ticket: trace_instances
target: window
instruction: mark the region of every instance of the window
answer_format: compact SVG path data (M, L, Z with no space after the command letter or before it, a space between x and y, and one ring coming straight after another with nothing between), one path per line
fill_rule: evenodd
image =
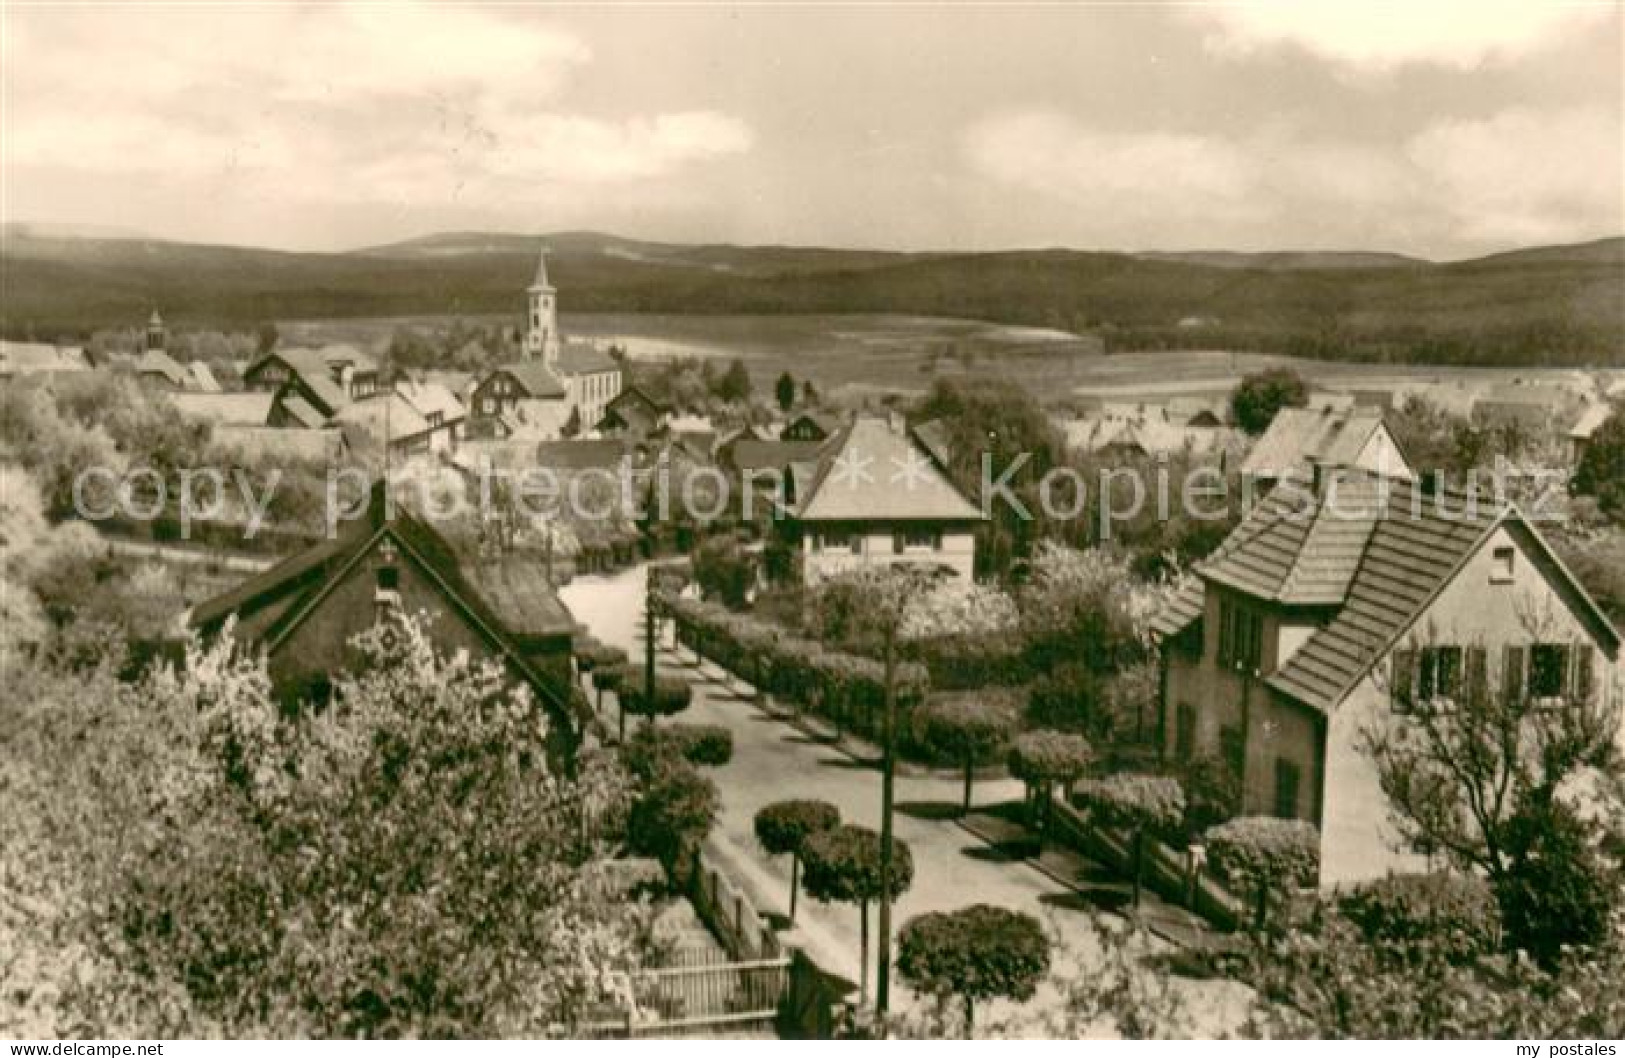
M427 421L431 428L436 428L443 425L443 413L439 411L433 411L428 414Z
M820 535L820 545L822 550L829 551L848 550L853 554L862 554L862 537L848 530L830 530Z
M1285 758L1277 757L1275 765L1274 813L1278 818L1291 819L1298 817L1298 804L1300 781L1300 770L1295 763Z
M1254 610L1228 600L1222 600L1220 606L1218 661L1222 665L1251 671L1256 674L1262 665L1263 627L1262 616Z
M912 528L894 533L894 551L899 554L907 550L925 550L940 551L942 547L942 534L939 530L924 528Z
M1514 580L1515 550L1512 546L1495 548L1492 554L1492 563L1490 577L1491 583L1510 583Z
M1567 645L1557 644L1534 644L1529 652L1528 694L1536 699L1561 697L1566 693L1569 662L1569 649Z
M1417 682L1417 697L1420 702L1431 702L1437 699L1454 699L1461 689L1463 654L1461 647L1451 646L1425 647L1420 653L1420 661Z

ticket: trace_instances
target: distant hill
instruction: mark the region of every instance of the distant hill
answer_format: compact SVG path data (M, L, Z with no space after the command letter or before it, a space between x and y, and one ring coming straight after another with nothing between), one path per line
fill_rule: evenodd
M799 247L666 244L583 231L530 236L501 233L448 233L344 253L300 253L122 238L71 238L14 226L5 231L0 328L9 334L64 335L136 322L156 305L175 323L245 328L267 319L463 314L522 314L523 290L533 273L537 245L550 247L550 271L567 311L690 314L882 313L970 318L1099 335L1113 351L1165 348L1229 348L1325 358L1404 362L1571 364L1625 364L1625 239L1526 250L1444 265L1390 254L1325 252L1146 254L1045 250L980 253L907 253Z
M1392 253L1356 251L1275 251L1271 252L1187 251L1159 252L1153 251L1134 254L1141 259L1167 261L1233 269L1302 270L1415 267L1431 264L1423 259Z

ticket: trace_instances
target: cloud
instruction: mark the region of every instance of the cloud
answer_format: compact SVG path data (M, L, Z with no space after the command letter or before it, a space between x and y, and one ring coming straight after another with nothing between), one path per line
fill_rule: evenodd
M581 38L520 11L493 12L459 5L386 5L32 9L7 16L15 28L4 54L9 95L6 164L220 188L242 195L339 202L377 199L468 200L499 194L530 204L562 187L585 189L659 179L689 166L750 150L752 131L736 117L707 110L622 114L585 114L566 105L571 89L589 70L593 52Z
M997 114L972 125L963 136L963 155L975 176L1037 198L1030 206L1015 204L1017 212L1044 212L1044 201L1067 207L1066 227L1055 235L1098 245L1186 247L1213 244L1340 246L1414 245L1419 237L1482 246L1573 240L1625 230L1625 171L1616 119L1600 109L1544 110L1517 108L1479 119L1439 121L1399 141L1345 141L1280 126L1234 136L1176 131L1106 132L1051 111Z
M1366 74L1386 72L1407 64L1428 64L1468 71L1491 61L1503 61L1545 49L1566 36L1618 18L1617 10L1605 4L1569 4L1508 0L1414 0L1370 3L1353 0L1252 0L1243 3L1206 5L1184 9L1183 15L1207 27L1206 47L1220 55L1245 55L1282 46L1298 46L1349 71Z
M1441 122L1410 139L1405 154L1429 182L1433 201L1453 219L1462 237L1482 241L1539 242L1625 231L1625 150L1622 146L1618 117L1595 107L1552 112L1518 107L1482 119Z

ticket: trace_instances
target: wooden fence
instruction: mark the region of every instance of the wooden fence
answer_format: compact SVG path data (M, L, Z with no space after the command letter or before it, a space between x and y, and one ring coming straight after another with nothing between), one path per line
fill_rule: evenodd
M702 848L683 888L698 914L723 950L680 948L666 965L633 972L625 981L621 1014L581 1027L580 1035L596 1038L739 1035L772 1034L790 990L792 960L743 892L708 860Z

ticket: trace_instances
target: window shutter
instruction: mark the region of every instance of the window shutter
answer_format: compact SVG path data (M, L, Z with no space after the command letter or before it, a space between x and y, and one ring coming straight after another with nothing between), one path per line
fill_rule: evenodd
M1515 703L1521 700L1524 694L1524 686L1526 659L1526 649L1519 647L1506 647L1503 653L1502 688L1505 701L1509 703Z
M1572 694L1577 703L1588 703L1592 700L1595 656L1595 648L1589 644L1577 644L1571 652L1571 663L1573 667Z
M1467 690L1468 700L1475 703L1483 701L1487 688L1487 650L1482 647L1470 647L1467 652L1466 661Z
M1395 712L1409 712L1411 708L1417 663L1417 653L1412 650L1402 650L1393 653L1391 679L1391 705Z

